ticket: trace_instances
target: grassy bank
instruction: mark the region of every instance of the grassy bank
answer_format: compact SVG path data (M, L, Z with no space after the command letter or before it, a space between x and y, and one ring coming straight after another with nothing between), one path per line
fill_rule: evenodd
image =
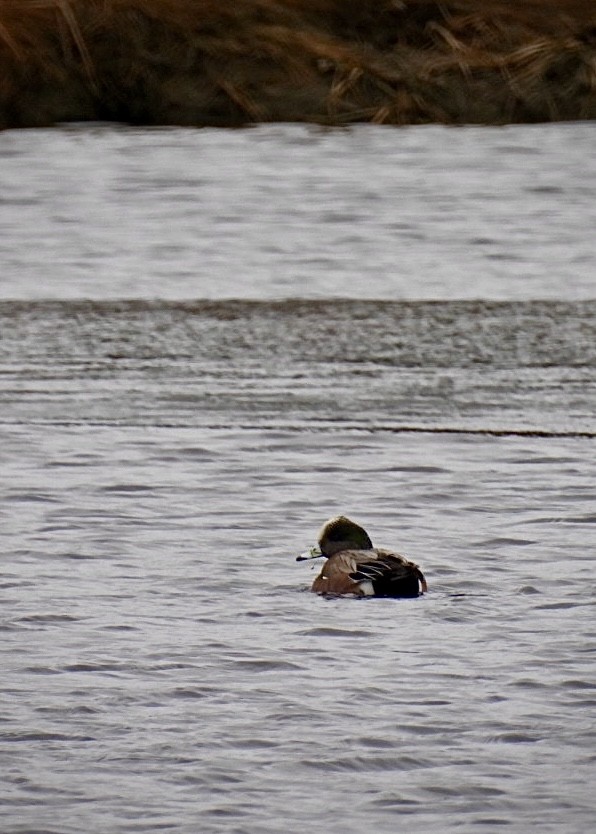
M391 0L126 0L0 0L0 128L42 126L70 120L110 120L149 125L165 124L234 126L266 121L302 121L329 124L345 124L359 121L392 124L529 122L596 118L596 4L588 0Z

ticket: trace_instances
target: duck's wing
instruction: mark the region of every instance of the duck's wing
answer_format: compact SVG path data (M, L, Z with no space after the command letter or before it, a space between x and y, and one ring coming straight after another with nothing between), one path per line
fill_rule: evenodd
M365 595L365 591L360 588L360 581L353 578L353 574L358 570L358 564L357 557L361 551L342 551L329 558L324 564L320 573L313 582L312 591L320 594L339 595L348 594Z
M334 595L351 594L362 596L414 597L427 591L426 581L418 566L399 555L382 549L343 551L333 556L326 561L319 575L314 581L312 590L317 593Z
M397 554L386 550L376 549L372 551L362 551L355 570L350 573L350 578L359 583L371 582L375 596L396 597L416 597L427 591L427 583L418 565Z

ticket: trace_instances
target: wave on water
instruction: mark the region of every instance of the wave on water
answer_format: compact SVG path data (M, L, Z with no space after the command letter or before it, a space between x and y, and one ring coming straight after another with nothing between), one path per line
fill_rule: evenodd
M1 302L0 383L4 402L3 423L46 422L56 424L189 426L250 428L454 433L587 438L595 437L596 389L596 301L572 302L546 301L506 302L460 301L420 302L291 299L272 301L71 301Z

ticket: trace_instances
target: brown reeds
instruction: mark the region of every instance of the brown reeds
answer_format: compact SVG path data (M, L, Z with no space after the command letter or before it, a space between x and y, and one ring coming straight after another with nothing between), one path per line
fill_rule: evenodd
M0 128L39 126L70 120L112 120L138 124L237 125L269 121L305 121L331 125L365 121L390 124L439 122L455 124L521 122L596 118L596 4L575 0L403 0L77 0L0 0Z

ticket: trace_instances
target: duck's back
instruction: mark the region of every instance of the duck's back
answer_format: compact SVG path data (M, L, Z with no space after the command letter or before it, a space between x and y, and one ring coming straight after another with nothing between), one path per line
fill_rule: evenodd
M312 589L316 593L336 595L351 594L360 596L403 597L416 597L426 591L426 581L418 566L404 557L391 551L379 548L364 550L347 550L339 552L328 559L313 584Z

